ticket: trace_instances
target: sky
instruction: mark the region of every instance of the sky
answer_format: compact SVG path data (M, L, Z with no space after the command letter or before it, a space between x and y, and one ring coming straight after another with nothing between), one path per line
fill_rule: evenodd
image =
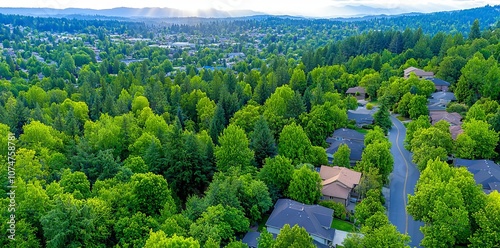
M0 7L57 8L55 9L74 8L109 9L116 7L132 7L136 8L149 7L166 7L192 11L212 8L220 10L252 10L258 12L273 14L283 14L307 16L326 16L337 8L348 5L353 6L363 5L376 8L393 9L401 10L397 12L429 12L447 10L463 9L484 6L488 4L493 5L500 5L500 0L419 0L415 1L401 0L176 0L65 0L0 0Z

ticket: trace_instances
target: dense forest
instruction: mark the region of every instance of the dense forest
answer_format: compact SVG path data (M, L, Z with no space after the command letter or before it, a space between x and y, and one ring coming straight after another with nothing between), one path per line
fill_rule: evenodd
M247 247L240 240L250 227L264 223L277 199L285 197L307 204L320 204L334 209L338 217L351 217L359 234L345 240L344 247L406 247L411 237L397 231L386 216L381 188L388 183L394 164L386 134L391 127L390 111L410 120L406 142L422 175L414 195L409 198L408 213L424 222L422 247L470 246L475 247L495 247L500 241L500 221L493 217L500 215L500 195L496 192L485 194L468 171L451 167L447 162L449 157L499 160L498 133L500 129L500 29L491 13L496 13L496 7L487 6L480 15L461 20L434 14L351 22L292 20L280 18L201 24L197 26L153 26L141 23L29 17L0 15L0 34L3 56L0 60L0 149L2 198L0 247ZM337 128L348 127L366 133L365 150L354 170L364 173L359 192L363 199L352 215L343 205L320 201L321 180L314 167L328 164L325 141ZM454 141L445 122L430 126L426 99L435 91L434 83L414 77L403 78L403 70L411 66L421 68L448 82L458 101L448 105L448 110L464 115L463 133ZM359 129L347 118L347 110L357 109L357 99L344 93L354 85L366 88L370 107L377 107L374 124ZM300 228L288 227L275 239L263 230L258 247L312 247L312 239ZM333 164L347 166L349 150L339 149ZM171 42L192 42L195 47L185 48L159 46ZM466 16L479 10L456 12ZM229 53L245 53L240 59ZM15 241L10 227L15 222ZM439 25L428 27L434 18Z

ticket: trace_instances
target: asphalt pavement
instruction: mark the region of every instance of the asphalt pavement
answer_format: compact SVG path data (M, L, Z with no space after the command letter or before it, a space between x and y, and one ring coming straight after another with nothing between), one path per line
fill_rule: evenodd
M410 247L420 247L419 244L423 236L419 229L424 223L413 220L411 215L407 214L406 209L409 194L413 194L415 186L419 178L419 172L415 164L412 163L411 153L404 148L404 141L406 134L406 128L398 119L391 115L391 120L393 124L392 128L389 132L389 139L392 144L391 151L394 158L394 168L390 178L390 203L388 209L389 220L395 225L400 232L408 234L411 238Z

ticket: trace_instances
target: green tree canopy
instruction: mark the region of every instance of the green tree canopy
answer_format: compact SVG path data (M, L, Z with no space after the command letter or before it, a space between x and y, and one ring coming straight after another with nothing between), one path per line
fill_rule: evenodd
M317 172L312 170L307 166L303 165L300 169L295 170L287 192L289 197L292 199L305 204L314 204L318 202L322 194L321 193L322 186L321 184L322 180Z
M285 224L278 235L274 243L273 248L299 247L306 248L312 248L317 247L313 243L313 239L306 230L302 227L295 225L291 228L289 224Z
M297 164L309 162L311 160L312 148L311 142L304 131L301 126L294 123L284 126L280 135L279 140L278 148L279 154L291 159L294 164Z
M217 167L219 171L228 171L232 167L240 168L241 169L247 166L251 165L254 156L254 152L249 148L249 142L244 130L238 126L234 124L230 124L219 138L220 145L215 148L215 156L217 163Z
M350 164L350 154L351 152L349 147L345 144L341 144L338 149L333 155L333 165L335 165L343 167L348 167Z

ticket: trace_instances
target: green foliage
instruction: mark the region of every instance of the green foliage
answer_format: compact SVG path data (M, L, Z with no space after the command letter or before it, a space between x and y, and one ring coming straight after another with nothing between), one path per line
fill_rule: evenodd
M453 141L450 132L448 128L449 124L445 122L439 122L433 127L427 128L423 128L419 129L414 133L411 145L413 154L413 161L418 167L420 171L423 171L427 165L428 161L437 157L442 161L446 161L448 156L451 152L453 147ZM441 123L445 124L443 129L438 128Z
M275 156L277 153L277 149L275 141L267 122L261 115L260 118L256 121L254 126L253 131L250 136L250 148L254 151L255 155L255 161L259 167L263 165L264 161L266 158Z
M374 114L374 122L377 126L381 127L384 131L386 134L388 130L391 129L392 125L389 112L387 108L383 106L381 106L378 111Z
M269 210L272 205L269 189L264 182L254 179L248 174L239 176L235 175L226 175L221 173L217 173L209 187L203 200L207 206L214 206L219 204L236 208L240 210L244 211L246 217L252 221L256 221L260 220L262 214Z
M313 239L304 228L297 225L295 225L291 228L289 224L285 224L278 235L273 246L271 247L275 248L296 247L310 248L314 248Z
M370 168L377 168L382 178L381 184L386 184L388 181L388 175L393 171L394 161L390 149L391 144L388 142L376 142L378 143L368 144L363 151L361 161L358 162L357 167L361 169L361 171L365 172L370 170Z
M380 213L385 213L385 209L380 201L381 195L381 191L378 189L373 189L367 192L367 197L362 200L361 203L357 204L355 208L355 218L357 224L364 225L367 220L372 216L377 213L382 212Z
M477 19L475 19L471 27L468 38L470 40L474 40L480 38L481 36L479 25L479 20Z
M142 110L145 108L150 106L149 102L147 98L143 96L137 96L133 99L132 104L132 111L133 113L137 113L137 112Z
M249 222L247 218L245 218L242 211L232 207L223 207L221 204L208 207L207 209L197 221L191 225L190 234L203 245L210 238L218 242L227 243L235 234L246 232L249 226Z
M65 194L56 199L54 208L41 218L41 222L43 227L44 235L47 241L47 247L59 247L63 246L76 247L82 246L86 244L91 244L104 243L109 236L109 230L99 228L98 220L103 217L106 218L111 216L102 216L103 212L99 213L90 205L81 200L74 199L71 195ZM98 227L100 232L94 232Z
M155 216L159 215L161 210L167 203L171 205L175 206L171 193L166 180L161 176L149 172L145 174L134 174L131 178L130 185L134 198L133 202L130 204L133 204L135 210L146 214L151 216Z
M292 179L289 186L287 194L292 199L305 204L314 204L318 202L321 196L321 190L322 186L321 184L322 180L317 172L312 170L306 166L302 166L300 169L296 169L293 174Z
M473 119L477 120L486 121L486 114L484 110L482 105L478 102L477 102L471 106L467 112L467 113L464 120L469 121Z
M124 217L117 220L114 225L114 230L116 234L116 238L119 240L118 243L120 246L137 247L143 247L145 244L151 231L155 232L158 230L159 226L156 220L152 217L148 216L141 212L137 212L130 217Z
M332 201L320 201L319 204L320 205L331 209L334 210L333 213L334 216L333 217L343 220L346 218L347 212L345 205L341 203Z
M230 124L234 124L240 127L245 130L245 131L248 135L254 128L256 124L260 117L260 107L257 105L246 105L235 113L233 117L231 118L230 123Z
M422 128L425 129L425 128L429 128L431 125L430 121L428 116L421 116L417 118L417 119L410 122L407 127L405 141L404 141L406 149L411 150L412 148L411 144L414 137L415 132Z
M478 229L477 230L470 239L471 243L471 247L493 247L500 242L500 223L498 217L500 213L500 194L496 191L492 191L486 198L486 202L485 206L478 211L473 214L474 219L478 225Z
M60 184L63 188L65 193L71 193L75 198L80 199L87 198L90 194L90 183L87 179L87 176L82 172L72 172L67 168L63 173L61 179Z
M324 148L320 146L312 146L311 154L312 158L311 157L310 163L314 166L328 165L328 157L326 153Z
M149 238L147 239L144 248L178 248L199 248L200 244L197 241L190 237L189 238L185 238L181 236L174 235L170 238L166 236L164 232L160 230L161 231L155 232L150 232Z
M281 196L285 195L293 176L294 172L294 167L292 164L291 160L281 155L277 156L273 158L266 158L264 165L258 174L258 178L265 182L274 198L272 199L276 199Z
M424 115L424 116L429 114L429 111L427 105L427 98L424 96L418 95L413 97L412 97L409 104L409 108L408 112L411 119L416 119L420 116Z
M462 74L458 81L454 92L458 100L459 101L464 103L469 106L473 105L479 98L483 85L490 85L495 82L489 80L495 80L492 74L494 73L496 72L496 69L491 69L497 67L497 63L492 57L487 60L480 54L478 53L471 59L467 63L461 70ZM491 70L491 73L489 77L488 76ZM486 70L483 68L489 68Z
M294 164L298 164L308 162L311 160L312 148L311 142L304 131L301 126L294 123L284 126L280 135L279 140L278 148L279 154L291 159Z
M350 148L345 144L341 144L338 149L333 155L333 165L335 165L343 167L348 167L350 164Z
M414 95L409 92L407 92L407 93L403 95L397 106L398 106L397 111L400 114L405 117L409 117L409 115L410 103L414 96Z
M487 122L473 119L472 120L465 122L462 126L464 130L464 133L459 134L455 143L455 148L456 156L461 158L472 159L488 159L492 158L496 155L495 148L499 138L498 133L491 129L490 125Z
M322 146L326 145L326 138L336 129L341 127L345 127L347 123L347 114L345 110L337 107L337 106L330 103L326 103L322 105L317 105L313 107L307 118L303 118L302 121L305 125L304 131L305 130L312 144L318 146Z
M367 169L369 170L363 172L361 177L360 182L356 188L354 189L360 194L360 198L364 198L368 191L372 190L373 189L377 189L381 190L382 186L382 179L380 174L379 173L377 168L372 167Z
M370 144L372 144L378 142L386 142L388 141L383 131L380 127L376 126L375 125L374 129L370 130L366 133L364 141L364 145L367 146Z
M20 139L16 143L16 241L11 243L5 235L0 240L0 247L230 247L243 247L239 239L248 229L248 223L259 221L272 207L272 200L294 193L313 202L319 199L317 173L305 170L327 163L325 138L336 129L347 125L346 109L357 109L356 97L341 94L352 86L365 86L370 100L378 99L379 110L375 116L376 127L365 136L366 153L357 168L364 173L356 189L362 199L382 186L392 168L386 133L391 126L388 109L415 119L408 126L406 142L423 174L410 207L419 220L425 221L423 247L459 246L488 247L497 245L497 193L486 197L467 170L435 164L451 155L475 159L495 159L500 128L500 74L497 26L493 24L498 14L493 6L447 14L435 14L381 19L376 22L346 22L334 29L318 20L292 20L213 22L196 25L176 25L154 30L143 23L131 22L2 16L5 24L17 24L0 30L6 55L0 63L0 160L6 164L8 131ZM433 82L412 76L406 80L400 76L409 65L436 72L436 77L448 81L459 102L450 104L447 109L465 116L464 133L451 145L448 126L440 122L431 128L427 117L413 118L427 113L424 102L435 89ZM360 236L355 235L344 243L346 247L405 247L408 237L397 233L381 210L371 214L381 196L368 207L361 203L360 214L366 213ZM300 235L290 232L275 242L269 233L262 233L261 247L309 247L312 241L306 232L294 227ZM176 36L178 41L191 42L192 33L202 39L195 50L179 49L168 50L151 45L166 34ZM204 37L213 37L217 40L236 39L222 47L205 47ZM250 29L262 37L259 47L247 46L253 41L244 35ZM151 38L151 42L126 40L109 35L121 32L131 38ZM348 153L340 150L335 163L346 165ZM222 134L228 123L239 128L230 135ZM2 229L7 230L8 215L0 217ZM224 167L213 179L216 161ZM336 216L342 218L342 204L336 204ZM242 57L228 55L230 51L246 53ZM4 197L0 202L6 209L9 200ZM465 16L479 19L471 25ZM269 30L280 30L280 35L268 34ZM479 21L489 28L481 32ZM463 38L470 27L469 40ZM279 156L275 157L278 137ZM57 34L69 34L66 40ZM128 58L141 61L129 63Z
M287 85L286 85L276 88L275 92L266 100L264 106L263 105L264 110L263 114L266 119L270 125L271 130L276 134L280 132L285 125L289 123L288 119L286 118L288 111L288 106L290 101L294 98L295 94L293 90Z
M218 144L218 139L220 134L224 129L226 125L227 121L225 118L225 111L222 105L218 104L215 109L215 112L210 122L209 131L210 135L212 139L215 144Z
M258 247L265 248L272 248L275 242L275 241L272 234L265 229L261 232L259 237L257 239L258 243Z
M254 156L254 152L249 148L249 142L244 130L241 128L231 123L224 131L222 135L218 139L220 145L216 147L214 152L217 163L217 167L219 171L225 172L232 168L238 168L242 169L250 165L252 161Z
M306 77L304 71L298 68L296 68L295 70L294 68L290 81L290 87L295 91L304 92L307 86Z
M424 238L421 244L425 246L434 246L441 247L452 246L456 244L465 244L471 234L476 228L473 222L472 215L485 205L484 194L480 186L476 185L472 175L464 168L454 168L449 166L446 162L442 162L436 159L429 161L416 186L414 195L409 197L407 209L414 219L425 221L425 226L421 229L424 234ZM440 230L446 230L442 233Z
M34 121L29 124L23 127L23 133L20 137L20 141L24 143L26 147L39 151L43 148L46 148L50 150L57 150L61 149L63 145L63 141L59 132L51 127L37 121Z

